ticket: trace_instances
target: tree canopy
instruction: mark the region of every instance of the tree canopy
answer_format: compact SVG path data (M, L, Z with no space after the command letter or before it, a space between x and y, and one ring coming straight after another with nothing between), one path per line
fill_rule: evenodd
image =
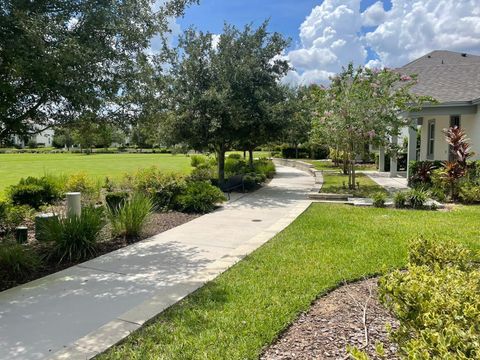
M110 1L88 0L55 0L35 1L5 0L0 3L0 141L14 133L20 135L46 127L71 122L77 119L85 112L93 113L97 119L125 120L137 116L142 110L142 91L148 90L148 86L142 86L151 77L141 75L150 67L151 61L146 52L153 36L160 36L165 42L169 31L169 18L181 15L188 4L197 0L165 0L159 8L154 0L114 0Z

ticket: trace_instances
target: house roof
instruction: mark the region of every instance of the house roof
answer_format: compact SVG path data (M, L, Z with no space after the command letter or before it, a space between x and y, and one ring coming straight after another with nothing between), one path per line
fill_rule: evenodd
M398 69L400 72L407 75L414 74L418 74L418 82L411 90L418 95L431 96L441 103L473 103L480 100L480 56L462 53L447 51L434 51Z

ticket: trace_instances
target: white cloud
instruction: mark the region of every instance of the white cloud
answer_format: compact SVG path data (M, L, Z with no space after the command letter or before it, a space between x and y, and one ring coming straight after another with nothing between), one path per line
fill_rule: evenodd
M392 8L385 12L382 2L378 1L361 13L360 8L360 0L326 0L320 5L315 7L300 27L300 46L286 55L295 71L288 74L284 81L297 84L308 84L314 82L327 83L329 77L351 62L358 64L364 64L370 67L395 67L403 65L431 51L440 49L480 54L480 0L392 0ZM367 61L367 48L378 55L378 59ZM374 30L362 35L362 26L374 26Z
M392 10L387 11L385 21L375 30L365 35L366 44L376 51L382 61L389 66L400 66L433 50L440 49L476 53L480 53L480 4L478 0L425 0L421 1L403 0L393 0Z
M362 21L362 25L367 26L378 26L379 24L383 23L386 17L386 12L384 9L383 3L380 1L378 1L372 5L364 11L361 15Z

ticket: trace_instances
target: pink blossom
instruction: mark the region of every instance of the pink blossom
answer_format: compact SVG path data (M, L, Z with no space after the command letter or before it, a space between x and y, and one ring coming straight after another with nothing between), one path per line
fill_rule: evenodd
M411 81L412 79L411 77L407 75L402 75L404 76L401 76L400 80L403 81Z
M372 131L367 132L367 134L371 140L372 139L374 138L376 134L375 130L370 130Z
M333 115L333 112L331 111L325 111L324 115L327 117L329 117Z

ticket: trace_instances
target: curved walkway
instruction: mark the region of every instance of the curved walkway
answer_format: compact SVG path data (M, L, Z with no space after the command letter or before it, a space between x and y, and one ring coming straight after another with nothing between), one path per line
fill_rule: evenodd
M289 167L277 167L277 176L263 189L232 201L217 211L144 241L32 282L0 293L0 359L88 359L116 343L163 310L214 278L270 239L287 226L311 204L306 195L314 185L314 179L306 173Z

